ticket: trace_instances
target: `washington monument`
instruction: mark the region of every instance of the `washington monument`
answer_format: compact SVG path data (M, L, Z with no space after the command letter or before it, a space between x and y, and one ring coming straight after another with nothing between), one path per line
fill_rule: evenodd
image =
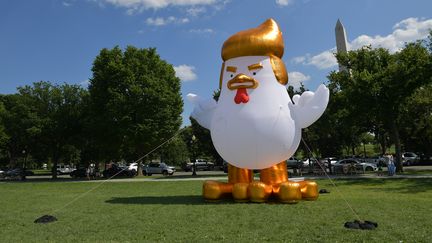
M347 42L346 32L344 27L340 20L338 18L335 28L336 43L337 51L338 53L343 52L343 53L347 53L348 49ZM339 71L347 71L347 68L339 64Z

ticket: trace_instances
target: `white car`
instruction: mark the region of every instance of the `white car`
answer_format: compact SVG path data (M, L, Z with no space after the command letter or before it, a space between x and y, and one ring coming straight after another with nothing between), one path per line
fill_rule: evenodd
M150 176L153 174L162 174L165 176L169 175L173 175L175 171L175 167L171 166L169 166L164 163L151 162L143 168L143 172L145 176L146 175Z
M136 173L138 170L138 163L134 162L135 163L130 163L128 167L129 170L133 171L133 169Z
M197 159L195 162L195 166L197 171L202 170L210 170L208 171L214 170L214 163L212 162L207 161L203 159ZM186 163L183 167L183 170L187 172L190 171L192 171L194 164L193 162L188 162L190 163Z
M402 159L403 165L409 166L418 163L419 159L419 156L416 154L412 152L406 152L402 153Z
M333 165L339 160L335 157L328 157L323 159L322 158L322 162L325 162L323 163L328 164L328 160L330 159L331 166L332 165Z
M60 164L58 164L57 167L57 174L70 174L73 170L77 169L76 168L70 165Z
M372 163L360 162L359 160L352 158L348 159L345 159L337 161L333 166L334 166L335 170L339 170L337 169L343 170L343 167L349 165L354 165L357 169L361 169L363 172L368 171L377 171L378 169L377 165Z
M309 162L309 159L308 158L304 158L303 161L303 167L309 167L309 165L314 166L312 165L317 164L318 161L316 159L312 158L311 157ZM310 164L308 163L310 162Z

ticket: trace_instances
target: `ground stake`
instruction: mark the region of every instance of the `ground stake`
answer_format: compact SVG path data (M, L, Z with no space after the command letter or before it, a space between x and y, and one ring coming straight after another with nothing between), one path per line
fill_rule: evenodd
M57 218L55 216L49 215L44 215L40 217L35 220L34 223L40 223L44 224L57 221Z

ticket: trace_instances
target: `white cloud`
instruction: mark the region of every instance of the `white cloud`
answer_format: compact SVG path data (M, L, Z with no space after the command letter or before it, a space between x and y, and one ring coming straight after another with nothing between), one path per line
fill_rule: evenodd
M293 0L276 0L276 4L280 6L287 6L293 3L295 1Z
M417 18L408 18L401 21L393 26L393 33L386 36L382 36L378 35L372 37L366 35L362 35L353 40L350 44L351 49L355 50L360 48L366 45L370 45L373 47L382 47L390 50L390 52L394 52L398 51L403 48L404 44L408 42L412 42L417 40L426 38L429 33L429 30L432 29L432 19L424 20L420 20Z
M295 71L293 72L289 72L288 74L289 80L288 84L291 86L293 86L294 90L298 90L301 86L301 83L303 83L306 81L310 80L311 77L300 72Z
M84 87L88 87L89 83L90 85L90 80L88 79L80 82L79 81L79 85L80 85Z
M63 1L62 4L63 6L68 7L72 6L72 3Z
M217 0L98 0L103 2L111 4L118 7L126 8L128 14L133 14L137 12L141 12L148 9L160 9L172 6L190 6L205 5L209 5L213 4L217 2Z
M182 24L190 22L188 18L177 18L173 16L169 16L171 17L163 18L164 17L148 18L146 19L146 23L147 25L156 26L162 26L170 24Z
M303 56L295 57L290 61L294 63L296 64L311 65L312 65L318 68L319 69L325 69L333 67L338 64L334 54L336 52L336 48L325 51L313 56L312 57L309 53Z
M210 34L214 33L214 30L210 28L206 28L204 29L193 29L189 30L190 33L201 34Z
M300 57L295 57L291 60L292 62L297 64L304 63L306 59L306 56L298 56Z
M315 66L320 69L325 69L333 67L336 65L337 65L337 60L334 55L334 54L336 51L335 49L331 49L323 52L317 55L311 57L306 61L307 65L311 65Z
M405 43L427 38L430 29L432 29L432 19L407 18L407 19L401 21L393 26L393 32L387 36L375 35L377 36L360 35L348 44L349 50L355 50L367 45L370 45L374 48L382 47L387 49L393 53L398 51L403 47ZM335 47L331 49L324 51L316 55L312 56L309 54L302 56L293 58L291 62L297 63L301 63L305 65L312 65L320 69L325 69L334 67L338 64L333 53L337 52Z
M190 16L195 17L201 14L207 13L206 12L206 8L202 6L195 6L193 7L192 7L186 10L186 11Z
M175 66L174 69L176 73L176 76L185 82L190 81L196 80L197 78L197 76L195 72L194 73L195 68L194 66L184 65L178 65L180 66Z

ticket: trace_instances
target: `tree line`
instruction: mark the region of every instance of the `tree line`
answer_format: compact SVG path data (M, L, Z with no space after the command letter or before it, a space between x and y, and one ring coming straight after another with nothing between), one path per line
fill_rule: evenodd
M407 44L399 51L391 54L387 49L381 48L374 49L369 46L346 53L338 53L336 57L339 63L345 67L347 71L333 71L328 76L328 86L331 92L329 105L323 117L317 122L305 131L305 137L316 149L316 153L324 157L342 155L345 149L351 150L351 155L355 154L354 149L362 143L366 143L372 139L380 148L380 154L385 154L390 146L394 145L397 170L402 172L401 152L406 151L416 152L427 157L432 156L432 32L430 32L428 39Z
M56 84L46 81L41 81L18 88L16 94L0 95L0 162L2 166L16 167L21 166L28 167L35 166L40 167L42 163L52 164L54 178L56 169L58 163L81 165L93 163L117 161L132 161L143 156L159 144L173 136L179 129L182 123L181 115L183 106L180 90L180 81L176 76L172 65L161 59L154 48L140 49L129 45L124 51L118 46L112 49L102 49L94 61L92 68L93 75L89 80L88 89L79 85L63 84ZM156 156L163 156L167 161L189 156L181 152L173 154L168 148L162 148ZM176 138L170 146L175 149L184 151L186 147L182 139ZM155 157L145 158L149 160Z
M59 84L42 81L18 88L16 94L0 95L0 165L19 166L24 164L37 166L49 162L55 170L57 163L77 164L102 163L121 160L131 162L142 157L169 138L171 141L143 161L157 158L165 162L178 165L191 159L206 157L222 163L221 159L215 150L208 131L192 120L190 126L181 129L183 105L180 90L180 80L176 77L172 65L161 59L154 48L140 49L129 45L124 51L118 47L102 49L94 61L88 89L79 85ZM379 154L385 154L391 145L395 146L398 171L402 171L401 156L402 151L419 152L428 156L432 155L432 38L430 33L428 40L407 43L399 52L391 53L385 49L366 46L358 50L336 54L337 61L349 71L334 71L329 74L327 84L330 89L330 100L327 110L319 120L303 132L304 139L313 150L314 155L321 157L355 155L358 145L372 142L380 146ZM291 96L306 90L303 86L298 91L289 86L287 91ZM310 153L302 143L299 150L304 156ZM217 101L219 91L215 91L214 97Z

